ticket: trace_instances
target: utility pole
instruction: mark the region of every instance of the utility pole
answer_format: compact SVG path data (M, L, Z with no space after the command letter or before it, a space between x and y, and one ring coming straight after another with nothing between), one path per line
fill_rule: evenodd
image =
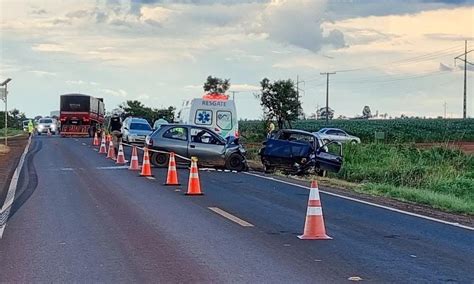
M467 64L469 64L474 65L474 64L467 61L467 54L473 51L473 50L468 51L467 48L467 40L465 40L465 52L462 54L454 58L456 63L456 59L458 59L464 62L464 84L463 103L463 118L465 119L467 116ZM464 55L464 59L460 58Z
M230 91L232 94L232 99L235 103L235 94L240 92L238 91Z
M4 143L6 147L8 144L7 132L8 124L7 98L8 97L7 84L12 80L9 78L4 81L4 82L0 84L0 86L4 86L2 98L4 100L5 106L5 121L4 138L5 140Z
M326 75L327 79L326 98L326 126L330 123L328 123L329 121L329 76L332 75L336 74L336 72L323 72L319 74L322 75Z
M299 84L301 83L305 84L305 81L300 81L299 79L299 75L297 75L296 84L297 100L298 103L300 99L300 93L299 95L300 89ZM298 112L298 116L299 118L299 114ZM303 92L305 91L303 90L302 90Z

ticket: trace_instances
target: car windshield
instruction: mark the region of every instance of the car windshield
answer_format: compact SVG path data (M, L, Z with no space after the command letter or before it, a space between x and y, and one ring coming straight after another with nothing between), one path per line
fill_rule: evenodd
M41 119L39 122L39 123L44 124L48 124L52 123L52 120L50 119Z
M149 124L145 123L131 123L130 129L137 130L151 130L151 128Z

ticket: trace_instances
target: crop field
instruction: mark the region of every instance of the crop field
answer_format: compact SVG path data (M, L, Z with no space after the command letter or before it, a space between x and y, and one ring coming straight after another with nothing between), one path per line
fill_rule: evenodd
M374 142L375 138L375 132L384 132L386 142L394 143L417 142L439 142L462 141L474 141L474 119L394 119L390 120L330 120L328 127L334 127L343 129L353 135L360 137L363 143ZM265 138L265 124L261 121L240 121L239 127L242 135L248 142L258 142ZM293 123L293 128L314 132L326 126L324 120L300 120Z

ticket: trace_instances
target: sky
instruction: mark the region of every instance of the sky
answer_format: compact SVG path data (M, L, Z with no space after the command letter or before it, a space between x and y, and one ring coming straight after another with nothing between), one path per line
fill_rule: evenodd
M464 40L468 40L468 50L474 49L474 0L326 0L90 0L0 0L0 82L9 77L9 109L16 108L30 116L45 115L59 108L59 95L67 93L82 93L104 98L107 110L112 110L126 100L138 100L151 107L181 106L184 100L203 96L202 85L208 75L231 79L239 118L257 119L262 117L262 109L254 94L259 92L259 82L265 77L271 80L290 79L303 81L299 84L303 111L309 116L326 103L326 78L321 72L337 72L330 76L329 104L337 117L341 115L351 117L361 114L364 106L369 105L372 111L395 117L401 115L435 117L444 115L445 105L448 117L462 117L463 75L463 62L453 58L464 52ZM474 65L468 65L468 116L474 117ZM474 52L467 57L474 64Z

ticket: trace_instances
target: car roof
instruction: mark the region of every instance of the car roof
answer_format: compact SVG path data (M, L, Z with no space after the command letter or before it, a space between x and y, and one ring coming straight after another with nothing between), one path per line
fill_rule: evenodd
M324 128L320 130L320 131L324 129L325 131L330 130L334 130L345 131L339 128Z
M145 123L149 124L147 120L143 118L129 118L131 122L134 122Z
M280 132L293 133L308 135L313 136L315 135L313 133L302 130L292 129L281 129Z

